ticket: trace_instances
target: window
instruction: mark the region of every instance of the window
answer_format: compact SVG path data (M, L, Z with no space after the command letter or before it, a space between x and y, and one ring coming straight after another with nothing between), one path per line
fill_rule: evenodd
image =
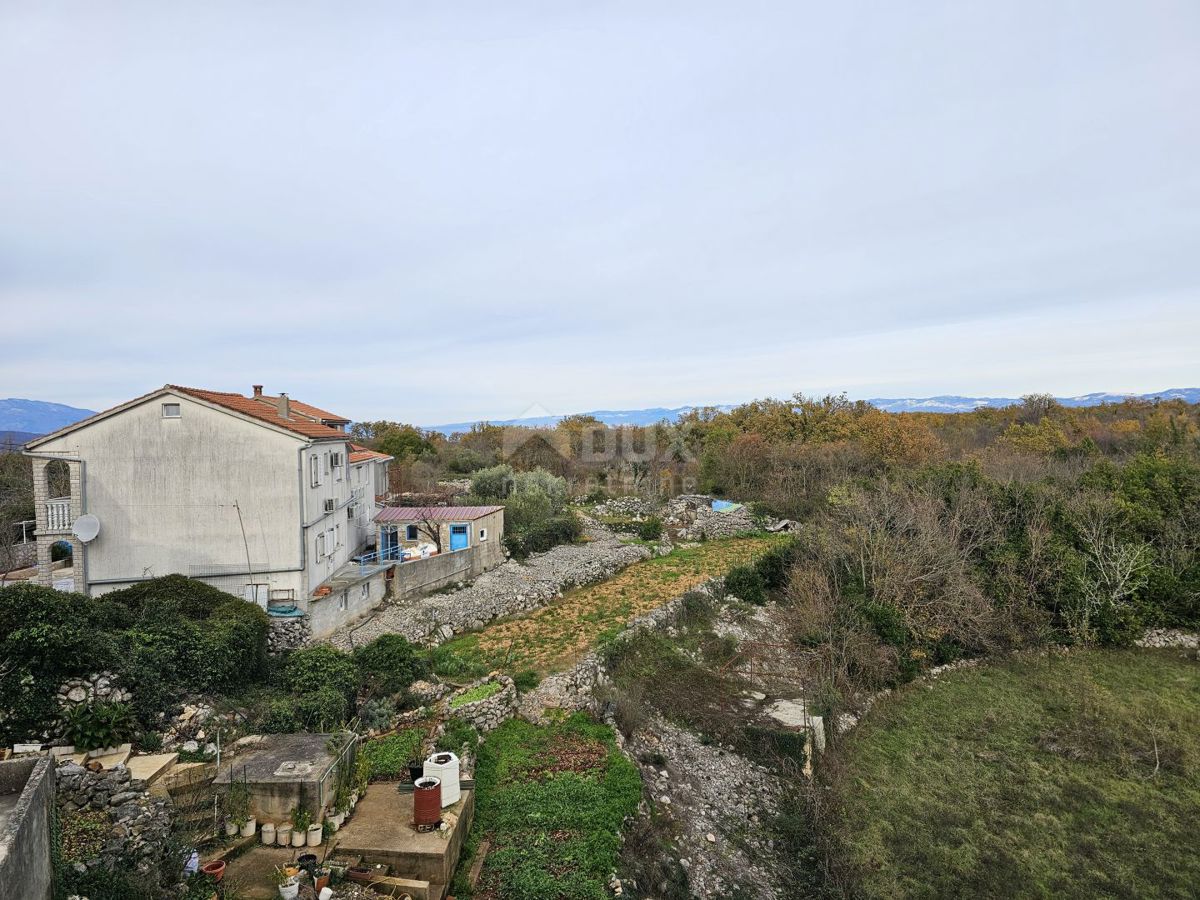
M479 541L486 541L488 536L487 532L487 528L479 528Z
M324 532L317 535L315 545L316 559L319 563L325 556L326 550L326 542Z
M165 418L177 418L181 417L181 405L178 403L162 403L162 416Z
M323 462L324 474L329 474L330 468L330 455L327 451L323 456L324 464Z
M334 534L334 548L336 549L342 547L341 531L342 527L340 523L335 525Z
M339 611L346 611L348 607L348 590L343 590L340 595L339 600Z
M417 525L409 524L406 528L406 541L417 541L419 538L419 530Z
M336 480L341 481L342 479L342 474L343 454L339 451L331 454L331 465L334 471Z
M310 459L310 481L311 487L316 487L320 486L320 472L319 467L320 465L318 457L314 454Z

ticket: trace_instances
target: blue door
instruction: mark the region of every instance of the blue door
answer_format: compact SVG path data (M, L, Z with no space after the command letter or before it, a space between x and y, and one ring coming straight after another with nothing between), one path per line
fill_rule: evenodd
M469 543L469 526L465 524L452 524L450 527L450 550L454 551L467 548Z
M394 560L399 558L398 545L398 535L395 527L389 527L385 526L381 531L380 560Z

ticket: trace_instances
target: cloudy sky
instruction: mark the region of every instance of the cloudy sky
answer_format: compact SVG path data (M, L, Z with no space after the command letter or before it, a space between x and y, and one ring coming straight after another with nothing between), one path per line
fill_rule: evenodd
M553 412L714 402L843 390L853 397L1161 389L1200 384L1200 7L1194 0L995 0L989 3L637 2L35 2L2 1L0 17L0 394L101 408L168 382L247 391L254 381L356 417L431 423L516 416L535 404Z

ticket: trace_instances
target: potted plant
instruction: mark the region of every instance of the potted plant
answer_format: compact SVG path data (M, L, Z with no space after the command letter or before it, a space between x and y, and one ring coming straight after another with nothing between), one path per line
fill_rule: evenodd
M408 762L407 766L410 778L410 781L414 782L419 778L423 776L423 762L419 760L412 760Z
M216 883L220 883L224 876L227 864L225 860L213 860L202 865L199 870L202 874L211 878Z
M321 823L311 823L307 829L307 847L319 847L322 842L324 834L324 825Z
M312 816L308 809L298 804L291 812L291 821L292 829L291 842L293 847L300 847L305 846L309 827L312 823Z
M290 867L276 867L274 871L274 877L281 900L295 900L299 892L299 883L298 874L294 871L290 871Z
M239 830L242 836L247 837L253 836L256 828L256 819L251 813L251 796L248 784L240 781L234 781L230 785L225 801L228 818L226 825L226 835L231 836ZM236 830L230 830L230 823L234 826Z
M313 870L314 890L318 893L324 888L329 886L331 881L331 871L329 867L323 865L317 867Z

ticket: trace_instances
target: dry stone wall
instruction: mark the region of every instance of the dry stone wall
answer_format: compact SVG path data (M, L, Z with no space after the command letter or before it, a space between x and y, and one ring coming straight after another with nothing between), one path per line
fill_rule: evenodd
M58 691L58 703L63 707L96 703L122 703L132 701L134 694L118 684L118 676L108 671L70 679L61 684Z
M268 652L275 654L293 650L305 645L311 639L311 630L308 615L296 617L282 617L274 616L270 618L267 640Z
M585 533L593 539L583 544L563 545L530 557L524 564L510 560L456 590L384 607L360 625L339 629L327 641L342 650L364 645L382 634L395 633L417 642L440 643L464 631L479 629L494 619L526 612L545 605L570 588L607 579L631 564L649 558L652 552L644 546L624 544L609 531L589 520Z
M517 705L517 693L513 680L504 674L495 673L479 680L450 696L446 701L448 715L465 721L473 726L481 733L490 732L514 715ZM454 698L490 682L500 683L501 688L498 692L488 697L456 707L453 706Z
M125 765L95 772L69 761L59 765L56 772L57 806L65 828L71 817L90 811L102 812L108 818L109 826L102 845L85 859L77 860L72 864L81 872L96 868L120 868L142 874L149 872L161 862L170 837L171 821L169 801L151 797L144 782L133 780Z

